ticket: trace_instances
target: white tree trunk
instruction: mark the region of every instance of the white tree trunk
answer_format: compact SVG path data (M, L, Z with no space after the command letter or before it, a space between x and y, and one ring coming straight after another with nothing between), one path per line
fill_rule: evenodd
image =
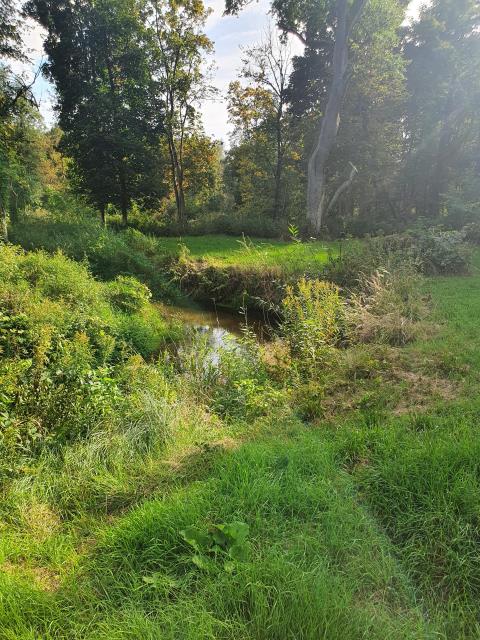
M367 0L358 0L354 4L350 24L348 24L348 0L337 0L337 20L332 68L333 76L317 143L311 155L308 166L307 207L307 218L314 232L318 233L321 228L325 212L329 208L326 199L326 170L329 157L336 141L340 120L340 112L346 90L348 62L349 35L364 7Z
M8 243L8 196L8 184L6 185L0 185L0 243L5 242L3 243Z
M8 218L7 209L0 204L0 243L8 243Z

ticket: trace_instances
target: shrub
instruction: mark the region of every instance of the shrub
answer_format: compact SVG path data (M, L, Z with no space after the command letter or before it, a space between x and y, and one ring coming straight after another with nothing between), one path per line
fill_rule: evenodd
M251 215L247 216L229 213L211 213L190 221L188 231L189 235L220 234L239 236L243 234L254 237L271 238L278 238L287 234L287 224L283 221L277 221L272 219L267 216Z
M424 231L413 234L411 247L414 254L420 263L422 272L427 275L444 275L463 274L468 271L468 263L469 255L464 244L464 236L461 232L455 231L444 231L433 229Z
M1 361L0 392L0 422L2 434L0 441L0 459L10 462L10 471L15 472L15 458L36 456L45 446L58 445L84 437L94 428L98 428L106 418L112 415L119 398L117 386L112 376L112 367L95 367L91 346L85 334L79 334L68 340L62 339L45 327L34 349L33 357L27 360Z
M333 348L339 345L343 339L345 331L345 304L336 285L320 280L309 280L302 278L295 286L288 285L286 289L286 295L282 302L283 322L281 328L288 342L292 358L296 361L300 370L311 373L317 371L329 364L333 357Z
M141 283L137 280L129 276L118 276L115 280L108 284L108 298L113 306L123 312L132 313L142 310L146 305L151 297L151 293L147 286Z
M323 270L323 276L329 281L333 282L342 287L347 288L354 288L358 283L359 274L364 273L368 274L373 273L380 264L381 260L377 253L375 246L371 241L367 240L364 242L350 242L343 247L339 255L336 256L330 255L328 261Z
M132 350L140 354L145 358L158 354L167 341L177 340L181 338L182 330L180 326L169 326L161 316L157 309L152 306L145 306L143 310L134 314L122 313L117 317L118 327L118 338L125 341Z
M462 229L462 233L465 241L473 245L478 246L480 245L480 222L473 222L468 224Z
M382 268L392 272L400 268L408 267L426 275L444 275L463 274L468 272L469 253L464 243L464 234L456 231L445 231L433 229L422 229L405 233L373 238L368 238L361 242L349 242L339 256L331 257L324 270L324 277L344 287L352 288L358 285L359 274L369 276Z
M0 309L0 357L28 357L31 353L32 346L31 323L28 316L22 312L14 315L3 313Z
M171 330L154 306L148 303L150 293L147 287L130 277L118 278L113 284L105 284L94 280L85 265L75 263L62 254L49 255L43 251L27 253L9 246L0 246L0 270L3 276L0 286L0 446L0 473L13 473L19 468L18 459L35 455L43 448L81 439L111 420L119 410L120 398L118 369L132 351L148 358L159 352L168 339L180 335L177 328ZM156 410L152 401L152 414ZM115 302L116 309L109 302Z
M118 276L133 276L148 286L156 298L175 299L179 298L179 292L168 273L168 266L174 257L171 251L166 253L155 238L146 236L138 231L131 229L117 233L103 228L96 219L87 216L77 220L71 215L69 219L59 219L52 213L42 217L38 213L19 220L14 226L11 236L12 240L28 250L43 249L51 254L61 249L65 255L76 260L87 260L92 273L102 280L111 280Z
M444 224L454 228L458 228L470 223L479 224L474 221L478 220L480 212L480 185L477 171L465 171L456 184L451 185L444 197L445 211L443 217Z

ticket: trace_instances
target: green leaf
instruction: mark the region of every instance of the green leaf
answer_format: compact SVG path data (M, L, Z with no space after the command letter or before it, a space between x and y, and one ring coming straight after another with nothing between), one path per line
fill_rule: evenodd
M236 566L235 562L231 561L225 561L224 564L224 570L228 573L230 574L233 573L236 568Z
M211 572L215 567L214 563L206 557L196 554L191 559L193 563L200 569L207 572Z
M210 530L211 537L212 537L215 543L221 547L225 548L228 543L228 538L225 534L223 530L225 525L214 525Z
M243 562L247 561L248 557L248 550L246 544L234 544L229 550L229 554L232 559Z
M210 536L194 526L190 526L184 530L180 531L180 534L186 542L192 546L195 550L200 552L210 547L212 542Z
M167 575L163 574L159 572L156 572L148 576L144 576L142 579L144 583L150 585L167 593L175 589L180 587L180 581Z
M236 543L240 543L244 542L247 538L249 533L249 526L243 522L235 521L222 527L224 533L229 537Z

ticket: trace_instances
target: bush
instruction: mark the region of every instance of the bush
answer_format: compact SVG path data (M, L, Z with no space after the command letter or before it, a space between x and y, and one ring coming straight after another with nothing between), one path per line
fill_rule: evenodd
M465 226L462 230L462 234L466 242L476 246L480 246L480 222L472 222Z
M357 286L360 273L371 274L380 266L381 259L376 250L374 244L368 240L364 242L349 242L341 251L338 256L329 256L329 259L323 270L323 275L326 280L333 282L343 288L353 288Z
M288 342L292 358L297 364L300 370L306 373L318 372L332 361L333 355L333 348L339 345L345 336L345 304L336 285L320 280L309 280L302 278L295 286L288 285L286 289L286 295L282 303L283 320L281 329Z
M103 280L111 280L118 276L133 276L148 286L155 297L171 300L179 299L179 292L168 275L168 266L175 256L171 252L167 253L155 238L146 236L133 229L116 232L104 229L95 218L87 217L77 220L57 220L55 215L41 215L36 213L18 221L12 229L11 240L28 250L43 249L49 253L54 253L61 249L65 255L78 261L87 260L90 269L95 276Z
M192 235L217 234L221 234L237 236L244 234L251 237L270 238L278 238L287 235L288 231L286 222L274 220L265 216L243 216L233 213L211 213L189 222L188 233Z
M267 216L257 215L241 215L237 212L224 213L219 211L205 212L201 209L196 212L190 207L187 229L183 227L175 220L176 212L168 210L164 212L150 212L146 213L140 210L132 211L129 215L129 225L140 233L166 237L176 237L184 235L197 235L220 234L239 236L243 234L254 237L269 238L278 238L288 235L287 225L285 221L277 221ZM118 231L122 230L121 215L108 216L108 226Z
M21 270L22 276L30 286L34 287L40 296L53 300L62 300L75 306L87 306L98 307L103 300L102 286L92 278L86 265L69 259L60 251L52 256L43 251L37 251L24 254L21 261Z
M147 287L130 277L121 277L109 285L94 280L85 265L75 263L61 253L52 256L42 251L25 253L17 248L0 246L0 397L0 473L15 473L15 460L35 455L42 448L84 438L94 429L100 428L118 411L121 396L118 369L133 350L148 358L160 351L167 341L179 335L179 330L168 327L155 307L149 304L150 293Z
M459 228L470 223L477 224L480 214L480 182L478 176L478 171L470 172L466 171L461 177L457 184L451 185L444 197L445 211L443 216L445 224L453 228Z
M147 286L141 283L129 276L118 276L115 280L107 285L108 289L108 297L112 305L119 310L128 313L133 313L142 310L147 304L151 297L151 293Z
M419 232L412 236L411 245L411 250L419 262L422 272L427 275L445 275L464 274L468 272L468 264L469 254L464 244L464 237L462 233L455 231L443 231L434 229L430 229L423 232Z
M413 269L425 275L445 275L464 274L468 272L470 254L464 242L464 234L456 231L444 231L436 229L427 229L375 238L368 238L361 242L349 242L339 256L331 257L323 272L325 277L343 287L354 288L358 286L359 276L371 276L379 269L386 269L391 272L405 268Z
M118 334L119 338L126 342L130 349L140 354L146 359L153 356L157 355L166 344L168 342L180 339L182 335L182 330L180 326L168 326L156 308L152 306L145 306L144 309L136 313L121 313L117 320L118 324Z

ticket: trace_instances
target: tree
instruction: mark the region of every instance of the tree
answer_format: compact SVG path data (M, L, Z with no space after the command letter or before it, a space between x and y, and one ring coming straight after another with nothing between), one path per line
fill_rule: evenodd
M164 194L160 179L156 180L157 188L152 188L159 173L156 148L162 128L162 104L157 100L150 77L148 40L143 3L139 0L73 0L67 3L50 0L30 0L26 10L48 31L44 46L49 58L45 70L57 87L59 122L64 134L61 146L73 160L72 171L78 186L89 193L103 213L107 204L112 203L120 207L125 226L131 201L143 193L143 184L148 183L152 199L158 199Z
M198 131L194 131L185 138L184 147L184 182L187 210L200 214L209 210L215 210L222 190L222 160L223 150L221 144L212 140L207 136Z
M273 218L281 218L284 209L282 187L285 159L287 148L287 121L286 117L287 90L291 69L291 51L287 41L279 39L270 28L262 44L247 49L243 58L243 64L242 77L252 82L255 88L266 91L270 98L270 103L265 118L265 125L271 129L275 139L274 181Z
M57 125L42 134L40 138L41 153L40 170L42 183L46 191L55 191L59 192L63 191L68 187L67 180L67 176L69 161L59 150L63 133Z
M403 7L395 0L370 0L363 17L358 23L351 45L347 87L342 105L341 118L336 141L327 164L326 179L326 199L328 205L322 222L331 234L343 231L359 233L376 233L379 229L388 230L400 225L404 216L398 192L398 179L401 172L405 125L405 109L407 100L406 79L406 63L402 55L400 30L404 17ZM322 104L318 102L315 108L318 114L322 112ZM309 118L313 126L317 119L313 113Z
M181 228L185 228L187 221L185 195L185 143L187 136L197 128L197 108L201 101L209 97L213 92L204 64L205 58L213 49L212 41L202 32L209 13L205 8L201 0L148 0L153 47L152 52L152 76L156 83L159 97L165 104L165 132L168 144L172 182L176 203L178 222Z
M332 78L316 144L308 161L307 206L307 217L316 233L320 231L325 213L330 205L326 200L326 176L327 164L336 141L340 120L340 112L347 88L349 53L349 42L352 31L361 15L368 0L356 0L349 12L348 0L336 0L336 21L332 62ZM352 172L348 180L345 184L348 185L353 177ZM333 197L332 203L338 197L337 192ZM345 185L341 185L338 189L343 190Z
M40 120L38 112L25 97L21 97L15 101L15 107L10 109L7 116L5 114L0 122L0 240L8 241L8 219L14 221L18 213L37 200L41 193L41 172L40 167L42 155L41 137L44 133L39 130ZM7 70L0 68L0 96L4 95L10 91L16 95L16 88L12 83Z
M228 94L228 108L230 121L233 125L232 146L226 157L226 182L236 210L244 216L272 216L274 197L275 141L271 124L275 117L275 107L271 91L261 86L243 86L238 80L230 83Z
M21 20L15 3L11 0L0 0L0 240L8 241L8 219L30 194L22 192L31 180L32 192L36 179L36 162L35 145L30 145L28 134L34 137L32 121L37 117L31 105L37 106L31 89L37 76L29 83L20 75L13 73L8 64L11 60L26 61L27 59L22 47Z
M365 169L370 172L368 176L370 193L386 190L386 181L374 175L380 163L382 145L384 145L383 159L392 157L388 164L392 169L394 174L398 173L399 152L398 143L402 136L402 117L399 108L403 99L404 70L399 43L398 32L407 0L272 0L272 11L279 29L298 38L304 45L304 54L293 59L293 69L287 95L293 128L303 131L307 175L306 206L308 223L315 233L319 231L328 212L338 210L358 182L359 190L366 185L367 175L360 184L358 171ZM245 0L226 0L226 11L235 14L245 4ZM367 153L371 153L374 140L376 163L368 162ZM385 88L392 82L392 100L385 94ZM376 130L374 122L379 115L381 127ZM362 159L362 167L357 165L358 158ZM388 113L393 120L387 124ZM338 149L341 135L342 149Z
M0 0L0 59L3 58L21 60L25 60L25 55L22 48L21 27L21 20L14 0Z
M408 61L408 83L410 95L406 117L404 197L406 205L410 206L417 215L425 215L435 219L442 214L447 192L457 184L461 184L466 175L478 175L478 159L480 151L478 106L480 98L480 12L477 0L434 0L430 5L423 8L419 20L406 29L404 49ZM480 183L477 190L480 197Z

